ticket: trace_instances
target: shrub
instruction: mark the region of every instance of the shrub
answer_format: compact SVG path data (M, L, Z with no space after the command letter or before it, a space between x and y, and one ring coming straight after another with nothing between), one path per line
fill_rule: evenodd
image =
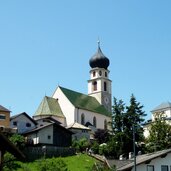
M68 171L66 163L60 158L53 158L49 159L44 159L39 161L38 164L38 171Z
M10 171L19 167L19 166L15 161L15 157L11 154L7 152L4 154L4 160L3 158L2 165L3 171Z
M95 141L92 145L91 150L92 148L93 153L98 154L99 150L99 144L96 142Z
M79 140L74 140L72 144L73 147L75 148L77 152L81 152L86 151L86 147L87 149L90 145L87 139L86 138L82 138Z

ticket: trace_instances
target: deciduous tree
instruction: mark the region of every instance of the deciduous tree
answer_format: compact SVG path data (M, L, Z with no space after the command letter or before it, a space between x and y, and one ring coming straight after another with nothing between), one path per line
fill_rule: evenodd
M171 125L168 124L170 123L167 123L166 119L163 114L163 112L160 112L155 114L155 120L151 125L149 131L149 137L147 139L147 146L146 144L147 150L148 152L152 152L154 151L166 149L171 147Z

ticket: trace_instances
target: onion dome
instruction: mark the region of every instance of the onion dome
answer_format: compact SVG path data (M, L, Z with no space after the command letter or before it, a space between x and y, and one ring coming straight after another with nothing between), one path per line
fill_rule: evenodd
M89 61L89 63L92 69L93 68L97 68L95 67L107 69L110 63L109 59L103 54L100 47L99 42L98 43L98 47L97 52L93 55Z

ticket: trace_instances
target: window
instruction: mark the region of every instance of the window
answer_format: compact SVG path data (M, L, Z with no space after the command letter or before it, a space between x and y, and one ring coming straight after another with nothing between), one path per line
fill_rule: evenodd
M0 114L0 120L5 120L6 118L5 114Z
M168 165L161 165L161 171L168 171Z
M93 120L93 126L96 127L96 117L94 117Z
M107 77L107 72L105 72L105 77Z
M99 71L99 75L101 76L102 75L102 71Z
M14 121L13 124L15 126L17 126L17 121Z
M97 82L95 80L93 83L93 91L96 91L97 89Z
M107 91L107 84L108 83L104 82L104 91Z
M50 134L49 136L48 134L48 140L52 139L51 138Z
M107 120L105 118L104 123L104 128L106 131L107 127Z
M152 165L147 165L147 171L154 171L154 166Z
M85 130L82 130L83 133L87 133L89 131Z
M30 123L26 123L26 127L31 127L31 124Z
M84 125L85 123L85 118L84 114L85 113L81 114L81 124Z
M94 70L93 72L93 77L97 76L96 75L96 72Z

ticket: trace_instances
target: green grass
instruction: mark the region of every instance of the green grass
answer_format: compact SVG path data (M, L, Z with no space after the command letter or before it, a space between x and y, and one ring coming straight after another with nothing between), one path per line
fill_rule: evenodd
M61 158L67 165L68 171L91 171L91 169L93 166L95 162L99 162L97 160L85 154L78 154L78 155L66 157L61 157ZM40 163L41 161L42 160L38 160L30 163L24 163L18 162L18 164L22 167L20 167L15 170L12 171L37 171ZM58 159L57 157L56 159Z
M72 156L64 158L64 162L65 161L67 165L69 170L72 171L90 171L95 162L96 162L98 161L93 158L89 156L84 154L79 154L81 155L73 156Z

